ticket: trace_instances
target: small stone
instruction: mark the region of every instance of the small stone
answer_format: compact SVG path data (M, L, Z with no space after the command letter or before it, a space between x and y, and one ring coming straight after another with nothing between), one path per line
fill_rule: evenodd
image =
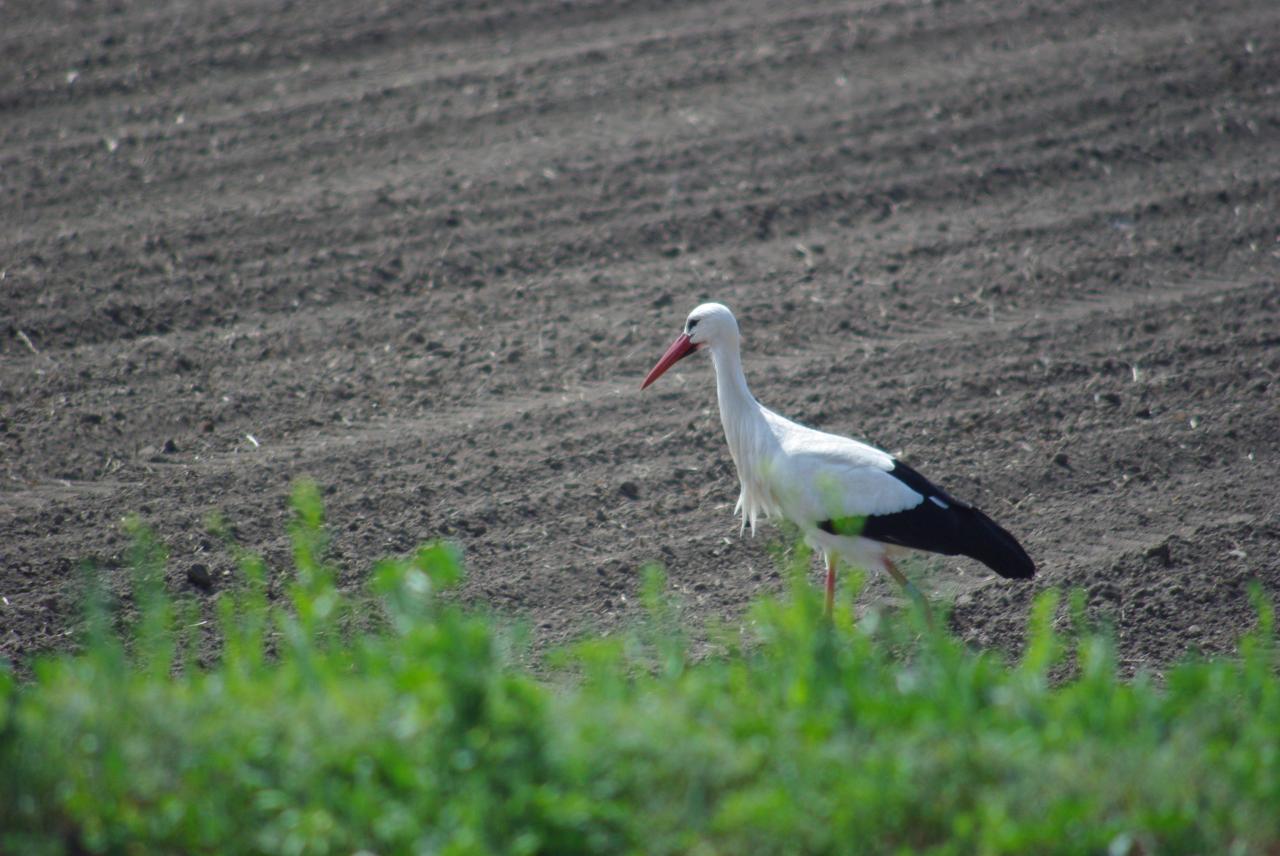
M625 481L619 487L619 491L626 499L635 500L639 498L640 493L637 483L630 481Z

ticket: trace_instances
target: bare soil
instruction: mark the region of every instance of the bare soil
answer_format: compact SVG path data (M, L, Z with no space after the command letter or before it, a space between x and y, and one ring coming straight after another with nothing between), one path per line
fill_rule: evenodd
M1094 613L1114 623L1125 668L1158 671L1190 650L1227 653L1254 621L1248 583L1280 596L1280 425L1280 5L1269 0L985 0L466 2L461 1L0 2L0 654L17 662L73 644L84 558L124 592L127 513L151 523L171 551L170 586L206 610L234 583L233 560L204 522L221 512L248 546L287 566L287 492L300 476L323 485L344 587L359 587L372 560L442 535L464 547L469 575L460 597L530 621L540 646L634 619L642 563L663 562L691 617L739 620L751 599L784 586L768 547L778 530L741 538L732 511L738 488L718 424L710 364L691 358L642 395L638 383L697 302L720 299L739 313L754 392L776 411L886 447L1018 533L1042 569L1031 585L998 580L968 559L920 561L914 570L937 599L954 599L953 629L974 644L1017 650L1033 593L1048 587L1083 588ZM898 600L891 583L873 579L859 604Z

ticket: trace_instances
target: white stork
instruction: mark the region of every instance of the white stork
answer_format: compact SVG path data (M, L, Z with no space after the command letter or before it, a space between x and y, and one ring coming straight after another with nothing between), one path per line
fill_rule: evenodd
M897 568L887 552L891 546L976 558L1004 578L1027 579L1035 574L1035 564L1014 537L982 512L950 495L889 454L859 441L802 426L761 406L750 392L741 364L739 327L728 307L710 302L693 309L682 332L644 379L643 390L677 362L696 350L709 349L714 366L722 425L742 488L735 512L741 512L743 530L749 523L754 533L758 516L781 517L797 525L810 546L823 554L826 565L826 609L832 610L838 556L865 569L883 568L912 596L924 602L918 590Z

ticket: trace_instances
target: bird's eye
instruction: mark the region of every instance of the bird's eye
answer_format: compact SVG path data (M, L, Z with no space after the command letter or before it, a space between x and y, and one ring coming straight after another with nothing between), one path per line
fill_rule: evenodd
M687 326L686 333L692 333L694 329L698 324L700 319L691 319L687 322Z

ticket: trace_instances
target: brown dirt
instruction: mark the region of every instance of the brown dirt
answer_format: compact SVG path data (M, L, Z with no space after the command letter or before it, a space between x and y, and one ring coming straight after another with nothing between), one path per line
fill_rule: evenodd
M958 599L953 626L974 643L1016 648L1033 591L1078 585L1115 625L1125 667L1159 669L1191 648L1227 652L1253 620L1247 582L1280 595L1280 429L1280 5L1268 0L821 2L560 2L155 2L0 3L0 610L0 654L16 660L72 643L81 559L91 557L123 589L124 514L139 513L172 549L171 586L210 605L231 582L231 561L203 524L212 511L234 521L245 544L284 564L287 490L302 475L323 484L345 585L356 586L372 559L444 534L464 546L470 573L462 596L529 619L543 644L631 619L642 562L662 560L694 615L736 617L753 597L781 586L765 535L740 539L731 512L737 489L717 420L709 365L691 359L642 396L637 383L698 301L719 298L740 314L755 393L779 412L888 447L1019 533L1043 570L1033 586L995 580L969 560L930 561L927 587ZM212 596L186 582L193 563L213 572ZM875 580L863 602L895 595Z

